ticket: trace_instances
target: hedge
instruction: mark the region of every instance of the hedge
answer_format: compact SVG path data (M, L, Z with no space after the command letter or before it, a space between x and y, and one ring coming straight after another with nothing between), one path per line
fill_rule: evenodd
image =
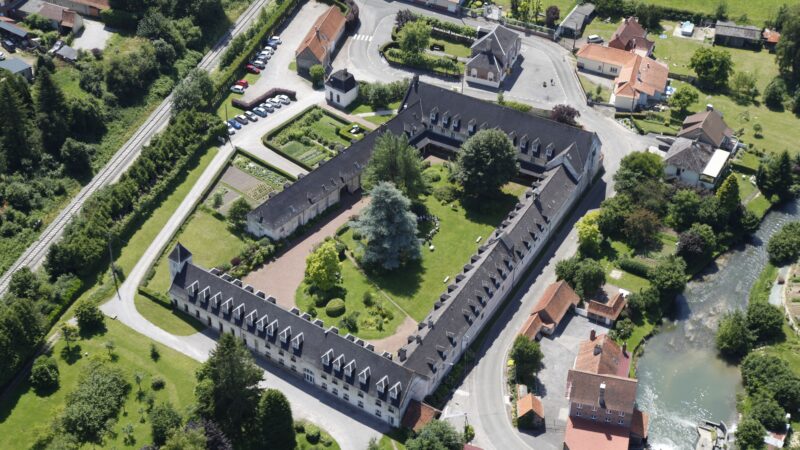
M330 317L336 317L340 316L345 313L346 308L345 304L343 300L339 298L335 298L330 300L326 306L325 309L326 314Z
M638 276L645 278L649 278L650 274L650 267L646 264L641 261L637 260L633 258L622 258L617 261L619 268L625 271Z

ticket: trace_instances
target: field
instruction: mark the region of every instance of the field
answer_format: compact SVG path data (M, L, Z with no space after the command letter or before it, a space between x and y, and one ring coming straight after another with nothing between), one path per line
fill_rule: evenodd
M137 399L134 373L144 373L143 389L154 394L157 403L169 401L185 414L185 408L193 402L195 380L194 373L200 363L159 344L155 344L160 354L158 361L153 361L149 356L151 340L112 320L106 319L106 333L86 339L80 339L72 345L80 347L78 360L71 363L66 361L60 355L65 342L59 341L52 352L58 363L60 374L60 387L54 392L46 396L38 396L26 381L0 405L0 448L11 449L30 448L37 436L49 427L50 423L64 406L67 394L74 389L81 374L93 358L110 359L104 345L108 341L114 342L116 361L109 363L123 370L132 388L123 408L123 412L114 426L115 435L104 443L103 448L124 448L122 426L132 425L137 448L151 443L149 420L140 424L141 409L147 405ZM157 376L165 380L165 388L156 392L150 389L150 381Z
M289 121L287 125L267 135L263 139L265 145L278 150L291 160L306 168L311 169L322 161L330 159L338 147L345 148L350 145L350 141L339 135L338 130L349 125L349 123L317 107L312 107Z
M779 7L783 4L792 4L783 0L724 0L727 7L728 17L732 20L737 21L744 15L748 16L746 22L760 27L764 25L764 21L774 18ZM689 0L648 0L643 3L645 3L703 13L713 15L720 2L711 0L701 1L701 2Z

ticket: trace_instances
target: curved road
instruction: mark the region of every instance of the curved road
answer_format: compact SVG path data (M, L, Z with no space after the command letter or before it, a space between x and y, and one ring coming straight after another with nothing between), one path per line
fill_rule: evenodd
M89 183L85 185L71 201L45 229L41 234L0 278L0 296L6 292L12 273L25 266L35 269L43 264L50 246L60 238L71 219L79 212L83 205L96 191L117 180L138 156L143 146L147 144L153 136L167 125L172 109L172 97L170 93L131 137L93 178ZM241 15L231 29L219 39L212 49L202 59L197 66L210 72L217 67L220 58L231 39L248 28L258 16L260 10L267 4L269 0L255 0Z

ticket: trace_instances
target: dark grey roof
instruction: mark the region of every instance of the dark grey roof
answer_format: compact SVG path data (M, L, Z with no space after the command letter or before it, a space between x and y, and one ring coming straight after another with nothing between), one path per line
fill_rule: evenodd
M500 65L492 53L484 52L479 52L474 56L466 63L468 68L482 68L486 70L501 70Z
M559 27L571 29L577 31L581 31L586 23L587 19L594 13L595 7L592 3L585 3L574 8L570 13L559 25Z
M348 92L357 86L357 82L354 76L345 69L343 69L332 73L325 83L333 88L342 92Z
M20 59L14 58L9 58L0 62L0 69L3 69L7 70L13 74L17 74L21 72L26 71L32 67L24 61Z
M168 257L169 260L180 263L188 259L193 255L188 249L186 249L179 241L170 253Z
M26 38L28 36L28 32L19 27L15 26L15 25L0 21L0 31L7 33L22 39Z
M437 133L426 132L431 125L440 126L445 115L449 118L449 127L455 129L457 116L460 131L464 130L472 120L477 129L498 128L509 134L513 133L519 139L527 139L532 144L537 138L541 144L541 164L545 164L544 151L549 144L553 145L555 155L574 145L580 154L587 155L596 137L595 133L468 96L439 87L416 81L411 83L397 116L290 186L266 201L249 213L251 218L273 229L277 229L336 189L341 189L347 180L360 173L369 161L375 140L379 134L388 131L398 134L406 132L412 135L411 144L425 138L458 148L459 140L449 139ZM436 124L429 124L431 112L438 111Z
M694 140L678 137L670 147L665 157L665 163L685 170L689 170L701 174L714 154L714 150L710 145Z
M54 53L58 55L67 60L72 62L77 61L78 57L78 51L70 46L64 45Z
M723 21L716 21L715 35L745 38L749 40L759 41L761 38L761 29L751 25L739 25L733 22Z
M193 264L188 264L175 277L170 288L170 294L257 336L266 341L272 348L276 347L291 355L299 356L331 376L367 393L383 399L397 407L404 405L413 373L396 362L376 353L367 347L365 342L352 336L340 336L337 330L313 323L309 315L304 318L300 312L295 313L282 309L261 292L251 292L252 288L248 286L240 287L241 282L226 275L216 275ZM355 360L355 369L350 377L346 376L343 370L335 371L332 364L324 365L321 357L330 351L331 362L341 355L345 364ZM395 401L388 396L389 388L400 382L400 393ZM375 384L385 376L389 382L383 394L379 394ZM369 367L369 376L365 384L360 384L358 375ZM276 329L272 337L267 334L267 327L277 319ZM279 334L288 329L289 338L284 345L279 338ZM293 349L292 341L302 334L299 349ZM230 298L231 302L230 310L226 313L221 305ZM214 307L211 298L219 293L219 307ZM258 320L264 318L264 331L258 331ZM241 307L242 311L239 317L234 316L234 310ZM193 293L191 286L196 282L196 288ZM252 324L247 318L253 313Z
M507 62L507 55L520 39L519 35L515 32L503 26L497 25L492 31L476 41L475 41L471 47L473 57L480 53L490 53L493 57L501 62L500 66L505 66Z

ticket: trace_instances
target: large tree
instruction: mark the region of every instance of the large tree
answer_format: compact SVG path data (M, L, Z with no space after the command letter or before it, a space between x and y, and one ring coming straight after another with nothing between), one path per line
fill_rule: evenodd
M4 173L13 172L25 168L32 168L39 158L41 150L40 132L33 122L30 105L30 96L26 89L18 86L10 76L0 81L0 131L0 172Z
M731 173L723 182L715 194L719 202L719 210L721 217L725 220L737 219L736 214L740 212L742 208L739 188L735 173Z
M224 432L235 442L240 442L245 432L252 424L252 418L256 416L259 396L258 382L262 379L263 372L254 364L252 356L243 343L232 334L223 333L208 359L197 372L198 385L195 390L197 399L198 411L203 417L216 421Z
M555 105L551 112L550 117L552 120L574 126L577 126L576 118L580 116L580 112L576 109L566 104L558 104L560 105Z
M613 177L617 192L624 193L635 194L635 190L643 183L648 180L660 180L663 176L664 166L663 159L655 154L647 152L634 152L624 156L620 163L620 167Z
M509 357L514 360L515 366L515 375L517 383L529 383L533 382L533 377L542 369L544 356L537 342L523 335L518 335L514 341Z
M649 210L644 208L636 208L631 213L626 216L622 230L624 233L624 241L628 244L637 249L643 249L650 248L656 245L658 241L658 233L661 227L661 223L659 218L656 214Z
M560 17L560 11L558 6L552 5L546 9L545 16L545 25L549 28L554 28L556 21L558 21Z
M694 191L690 189L682 189L677 191L670 201L668 208L668 214L667 219L668 223L678 231L682 231L688 228L694 223L698 221L699 213L702 201L699 195Z
M719 352L723 355L730 358L740 358L745 356L750 350L755 340L753 335L748 326L745 314L738 310L725 314L720 321L716 336L716 345Z
M502 186L512 179L517 174L519 167L516 157L516 150L506 134L498 129L487 129L479 131L463 144L458 155L456 177L463 187L465 194L471 197L480 197L497 194Z
M680 118L685 117L688 111L689 107L696 103L699 97L698 91L690 86L682 86L675 91L668 101L670 108L672 108L672 114L676 117Z
M404 25L400 31L399 42L400 48L407 53L415 55L421 54L428 46L431 35L431 26L427 24L424 20L416 20Z
M296 445L295 434L293 426L293 416L289 402L281 391L274 389L266 389L261 395L258 406L255 440L253 448L259 448L259 444L269 441L269 448L277 450L294 450Z
M305 278L310 287L316 290L324 292L328 292L335 288L341 280L341 269L334 241L329 240L320 244L307 258L306 263Z
M155 445L160 446L164 444L171 433L180 427L182 420L180 415L169 402L157 404L149 413L149 419L151 427L151 436Z
M417 149L409 145L407 137L403 135L397 135L390 132L385 132L376 139L373 153L362 178L363 186L367 191L383 180L391 182L410 199L416 199L425 189L425 184L422 175L422 160Z
M464 438L449 422L438 420L433 420L424 426L420 431L416 437L407 441L405 446L409 450L462 450L465 443Z
M771 261L775 264L780 265L792 263L800 257L800 221L796 221L787 223L776 233L769 239L767 250Z
M763 440L766 433L766 430L759 421L751 417L744 417L746 418L739 423L735 433L737 449L746 450L760 450L764 448L764 444Z
M173 115L185 110L196 110L201 111L208 108L210 98L213 93L213 84L207 71L199 68L194 68L189 72L185 78L178 83L174 90L172 99L173 103Z
M566 281L575 291L581 298L585 298L595 293L605 282L605 272L601 264L597 261L589 258L582 259L576 256L565 260L559 261L556 266L556 274L558 279Z
M721 49L707 47L703 47L696 50L692 56L689 65L695 72L698 78L700 85L709 89L720 89L727 86L728 79L733 72L733 62L729 52Z
M599 252L604 238L600 230L598 223L600 212L596 210L587 213L577 222L576 227L578 232L579 248L582 255L589 256L596 256Z
M781 18L782 22L781 36L776 48L776 60L781 71L796 80L800 79L800 5L795 5L789 9L785 15Z
M36 124L42 134L42 142L45 149L51 154L58 155L67 135L67 106L65 98L59 86L55 83L49 70L43 69L38 72L35 86L36 110Z
M761 343L769 343L784 337L783 329L784 319L783 309L764 302L753 301L749 303L747 310L747 321L748 327L757 340Z
M416 217L410 210L411 202L390 182L381 182L374 186L370 192L370 203L362 212L359 217L354 223L354 228L362 235L365 242L365 250L361 261L368 266L391 270L396 269L409 260L414 260L420 258L420 247L417 237L417 226Z

